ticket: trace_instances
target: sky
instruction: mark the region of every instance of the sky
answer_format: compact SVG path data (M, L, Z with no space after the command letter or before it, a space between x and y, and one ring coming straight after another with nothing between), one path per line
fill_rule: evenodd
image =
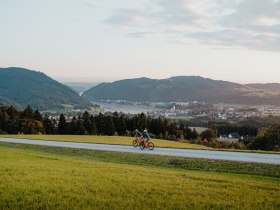
M131 78L144 77L159 79L183 75L187 76L196 75L217 80L224 80L241 83L265 83L280 82L280 0L136 0L130 1L124 0L0 0L0 67L22 67L43 72L48 75L61 81L76 81L99 82Z

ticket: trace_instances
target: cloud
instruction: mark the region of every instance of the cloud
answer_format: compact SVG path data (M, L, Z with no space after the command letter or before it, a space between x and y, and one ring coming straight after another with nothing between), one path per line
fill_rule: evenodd
M128 36L136 38L147 38L159 36L161 34L157 33L148 31L149 32L138 32L128 33Z
M186 25L186 23L189 25L193 25L198 26L203 25L204 22L208 22L208 14L205 13L198 7L195 5L200 1L195 1L173 0L174 1L167 0L156 1L157 7L158 5L159 11L155 13L153 14L157 16L158 16L161 21L162 24L173 25L177 26Z
M129 8L123 8L116 10L105 22L111 26L125 28L130 32L125 31L129 36L146 38L153 37L154 34L162 36L169 42L176 43L199 44L218 45L240 47L257 50L276 51L280 51L280 0L182 0L151 0L141 8L127 9Z
M155 18L150 16L152 15L148 12L142 10L132 9L118 9L120 10L116 10L113 15L109 18L104 21L108 23L109 25L120 27L118 26L125 27L150 27L153 23L154 25L153 18Z
M82 0L82 2L85 6L94 8L98 5L97 4L96 0Z
M239 3L235 9L236 11L233 13L222 17L219 21L220 24L225 27L230 27L258 32L263 32L264 29L266 33L267 32L274 32L278 30L280 25L280 1L270 0L244 0Z
M81 23L85 21L81 18L72 18L72 20L71 18L72 22L79 23Z
M205 45L217 45L221 46L240 47L257 50L274 51L280 51L280 35L274 34L254 34L247 31L238 30L234 29L227 29L218 31L210 32L202 32L186 34L185 36L196 40Z

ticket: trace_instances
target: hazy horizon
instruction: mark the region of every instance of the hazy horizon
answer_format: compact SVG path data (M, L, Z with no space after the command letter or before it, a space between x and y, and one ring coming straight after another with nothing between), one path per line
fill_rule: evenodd
M62 83L89 83L96 84L104 82L113 82L121 80L134 79L144 78L160 80L163 79L168 79L174 77L201 77L207 79L215 80L220 81L224 81L242 84L252 84L257 83L261 84L278 83L280 84L280 82L253 82L255 81L249 82L238 82L229 80L219 79L209 77L205 77L200 75L172 75L168 77L158 78L149 77L145 76L133 77L115 78L111 77L98 78L84 77L58 77L54 76L54 77L45 72L43 72L37 69L31 69L24 67L9 67L11 66L4 67L0 66L0 68L20 68L27 69L33 71L41 72L54 79Z
M16 66L43 72L49 76L63 82L69 81L84 82L110 82L122 79L145 77L156 79L161 79L182 75L187 76L191 75L218 80L222 80L244 84L249 83L280 83L279 71L280 67L280 0L274 0L138 0L132 1L118 0L74 0L46 1L28 0L24 1L16 0L0 0L0 25L1 29L0 50L1 67Z
M62 83L80 83L78 82L85 83L90 83L95 84L105 82L113 82L121 80L134 79L142 78L144 77L140 77L122 78L103 78L105 79L99 78L91 78L77 77L79 78L71 77L55 77L52 79L54 79ZM163 78L156 78L146 77L144 78L154 79L168 79L172 77L178 77L183 76L181 77L190 76L195 76L202 77L206 79L210 79L214 80L231 82L240 84L244 84L244 85L248 84L252 84L256 83L260 84L279 83L280 85L280 82L254 82L254 81L246 83L238 82L227 80L222 80L213 78L205 77L198 75L174 75L169 77Z

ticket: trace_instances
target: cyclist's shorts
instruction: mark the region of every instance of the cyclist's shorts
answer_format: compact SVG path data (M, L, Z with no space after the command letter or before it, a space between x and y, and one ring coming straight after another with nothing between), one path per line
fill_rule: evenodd
M148 138L146 138L146 143L148 143L150 139Z

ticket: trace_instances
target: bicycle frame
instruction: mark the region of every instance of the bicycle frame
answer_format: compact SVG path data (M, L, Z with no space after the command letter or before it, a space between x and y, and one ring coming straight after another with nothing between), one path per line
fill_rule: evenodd
M144 138L142 137L136 137L137 145L141 145L139 144L144 141Z

